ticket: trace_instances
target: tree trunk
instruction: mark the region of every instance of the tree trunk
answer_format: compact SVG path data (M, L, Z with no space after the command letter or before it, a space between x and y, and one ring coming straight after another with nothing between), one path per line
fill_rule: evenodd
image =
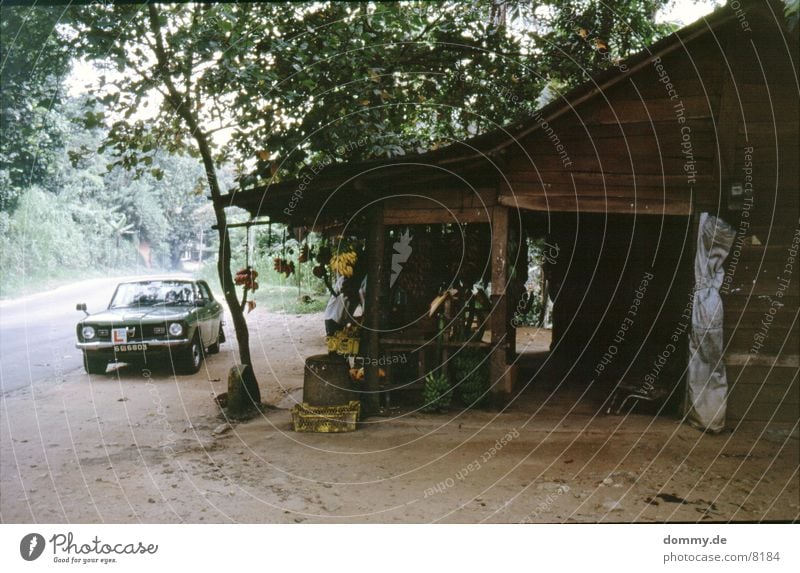
M236 365L229 370L228 379L227 406L227 414L229 418L236 419L241 419L250 417L258 412L258 406L260 402L260 391L252 371L252 367L245 365Z
M376 415L380 409L380 381L379 372L381 317L382 292L385 287L384 247L386 230L384 226L383 204L379 204L373 206L369 215L367 246L367 263L368 267L366 297L363 320L366 333L366 350L363 354L370 358L365 367L365 377L367 393L362 399L363 408L365 415Z
M182 94L178 91L168 72L170 64L164 45L157 7L152 2L148 5L151 30L155 37L155 49L158 67L162 72L162 78L168 94L168 100L179 116L185 123L198 146L203 163L215 213L220 241L218 261L218 273L223 293L231 315L238 344L241 364L248 366L248 375L252 377L252 383L256 381L249 348L249 332L244 314L237 297L230 267L231 251L226 215L221 200L221 191L211 148L207 135L200 127L198 119L192 111L195 107L188 93Z

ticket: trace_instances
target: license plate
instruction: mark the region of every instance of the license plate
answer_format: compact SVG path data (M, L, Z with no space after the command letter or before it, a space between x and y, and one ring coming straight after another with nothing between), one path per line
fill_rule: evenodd
M123 344L114 346L114 352L121 352L144 351L148 349L148 345L144 343L137 343L135 344Z

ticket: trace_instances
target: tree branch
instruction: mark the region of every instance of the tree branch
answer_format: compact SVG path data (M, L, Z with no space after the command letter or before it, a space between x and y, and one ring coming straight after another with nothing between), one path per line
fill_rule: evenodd
M212 128L211 128L206 131L206 134L209 135L213 134L213 133L238 126L238 124L234 123Z
M218 264L218 272L222 288L233 322L239 346L239 353L242 364L249 366L249 374L255 384L255 374L253 369L249 346L249 333L242 309L239 304L230 267L231 259L231 247L226 215L219 182L208 135L200 127L198 119L195 115L189 93L181 95L168 72L168 61L157 6L150 2L148 6L150 25L155 41L155 54L158 67L163 70L162 79L170 96L169 100L179 117L184 121L195 141L202 159L215 213L220 241Z
M187 94L189 93L191 86L191 70L194 69L194 41L190 42L184 67L184 88ZM193 36L196 29L198 18L198 13L200 9L199 4L195 4L192 13L191 24L190 28Z

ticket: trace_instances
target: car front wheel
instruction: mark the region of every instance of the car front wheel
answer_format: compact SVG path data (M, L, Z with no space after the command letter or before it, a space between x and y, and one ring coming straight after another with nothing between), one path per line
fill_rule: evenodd
M182 372L186 374L195 374L200 368L203 356L203 350L197 335L195 335L192 340L189 346L181 351L179 358L179 367Z
M93 356L85 351L83 354L83 359L84 367L87 373L99 375L105 373L108 363L107 359L100 357Z

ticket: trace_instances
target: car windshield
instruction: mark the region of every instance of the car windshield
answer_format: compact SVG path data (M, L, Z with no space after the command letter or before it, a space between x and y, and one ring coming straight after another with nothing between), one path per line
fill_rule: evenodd
M161 281L155 280L132 283L123 283L119 285L109 307L114 308L137 306L182 305L194 305L195 299L192 282L180 281Z

